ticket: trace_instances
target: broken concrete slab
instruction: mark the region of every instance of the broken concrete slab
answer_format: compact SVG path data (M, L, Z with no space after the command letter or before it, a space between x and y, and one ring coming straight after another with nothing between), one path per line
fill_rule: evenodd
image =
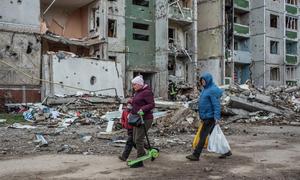
M106 133L111 133L113 128L114 122L115 121L108 121L107 128L106 129Z
M120 119L122 114L122 112L118 111L111 111L113 112L108 112L104 115L101 117L103 119L107 121L114 121L116 119Z
M183 104L178 102L162 101L163 100L155 100L155 107L161 109L172 109L176 110L174 109L180 109L178 108L183 107Z
M237 122L239 120L245 119L249 119L249 116L247 115L237 115L227 118L224 125L228 125L228 124Z
M35 126L27 125L23 125L19 123L15 123L13 124L7 128L20 129L35 129L36 127Z
M230 105L230 107L243 109L252 112L259 111L263 111L272 112L276 114L282 115L286 116L286 117L291 115L290 113L280 109L267 105L260 103L254 102L250 102L245 99L238 97L231 96L230 101L229 107Z
M241 109L233 108L227 108L228 112L232 114L232 115L236 115L249 116L249 112L245 110Z
M82 97L82 99L86 100L94 104L107 103L123 103L124 100L116 99L115 97L110 97L106 96L100 97L96 96L93 96L89 97ZM45 100L45 105L51 106L52 105L57 105L66 104L70 102L74 102L79 97L63 97L65 98L57 97L48 97L46 101Z
M289 93L297 91L300 91L300 86L292 86L294 87L290 87L284 90L284 92Z
M269 105L273 105L273 102L271 97L263 94L256 94L254 99L258 102Z

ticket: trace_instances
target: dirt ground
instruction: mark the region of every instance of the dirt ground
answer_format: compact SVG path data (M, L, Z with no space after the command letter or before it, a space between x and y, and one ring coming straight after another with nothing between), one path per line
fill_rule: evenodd
M50 141L48 147L38 148L32 143L33 135L33 131L39 130L22 130L1 128L0 163L0 179L6 179L10 180L15 179L29 180L34 179L142 179L228 179L300 179L300 127L286 126L263 126L247 124L232 124L225 132L232 148L233 156L226 159L218 159L218 155L204 151L199 162L191 162L185 159L185 156L191 153L190 147L193 136L189 134L181 134L166 138L164 142L169 143L161 143L164 137L154 137L155 131L151 133L151 138L159 144L161 149L160 157L153 162L147 161L144 168L134 169L128 168L124 162L120 162L117 158L123 147L116 147L111 145L109 140L95 138L84 144L79 137L84 133L91 133L98 130L88 127L83 127L75 130L71 128L63 135L45 137ZM72 147L71 150L58 152L61 148L60 144L67 143ZM90 152L89 155L83 155L82 152ZM134 149L132 158L136 153Z

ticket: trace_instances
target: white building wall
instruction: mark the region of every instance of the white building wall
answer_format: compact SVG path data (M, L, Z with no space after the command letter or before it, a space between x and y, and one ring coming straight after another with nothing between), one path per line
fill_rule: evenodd
M39 21L40 13L40 0L25 0L21 1L15 0L1 0L0 3L0 29L15 31L26 32L39 32L40 30L40 19Z
M55 54L50 58L44 57L44 60L49 60L51 65L49 78L54 82L62 85L53 84L51 88L52 88L52 94L68 95L72 95L80 92L89 93L89 91L97 91L96 94L101 95L115 96L116 95L114 90L98 91L98 90L110 88L116 88L119 97L124 97L123 86L123 81L121 76L122 72L120 64L113 61L99 60L95 60L82 58L78 58L66 57L63 59L59 59ZM94 75L95 79L95 83L93 84L91 83L91 79Z

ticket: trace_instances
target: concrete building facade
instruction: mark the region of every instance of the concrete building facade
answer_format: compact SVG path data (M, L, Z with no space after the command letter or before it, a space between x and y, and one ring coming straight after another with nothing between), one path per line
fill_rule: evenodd
M10 0L12 1L1 2L0 9L0 98L0 102L1 106L6 103L24 102L35 102L40 101L41 96L40 91L40 81L39 81L41 70L40 71L41 55L41 40L39 35L40 29L40 0L24 1Z
M144 0L138 1L126 1L126 68L127 85L129 85L132 77L141 74L145 79L147 83L151 85L156 96L168 98L168 80L171 79L177 83L184 84L188 86L192 86L194 82L195 69L197 56L197 37L196 33L197 25L197 5L196 0L182 0L178 1L168 0L170 1L162 0L150 1ZM131 88L127 86L128 91Z
M299 68L299 45L298 41L299 35L299 20L299 0L226 0L210 1L200 0L198 3L198 31L199 63L200 71L204 71L207 69L214 74L216 80L219 84L244 83L249 79L256 85L261 87L299 84L300 75ZM215 19L207 18L214 14Z
M109 89L108 85L124 96L131 94L131 79L138 74L143 74L145 81L152 87L156 97L168 98L168 83L170 79L182 85L182 88L192 88L195 78L195 68L197 64L197 0L191 0L158 0L154 1L144 0L117 1L107 0L62 0L58 1L52 0L37 0L27 1L11 0L0 4L0 29L1 33L0 40L0 55L1 59L0 72L1 77L0 81L2 98L3 103L20 103L37 102L47 96L51 96L63 92L69 95L68 88L70 92L83 91L90 92L100 88ZM86 79L77 79L78 74L71 69L66 67L66 71L59 72L56 61L62 66L68 66L76 62L80 65L84 64L87 71L94 68L93 73L100 67L93 67L102 64L106 75L111 71L118 84L122 78L122 85L111 83L99 82L101 75L92 75ZM115 69L113 69L111 61L115 63ZM85 74L83 69L79 69L81 74ZM106 92L107 96L115 93ZM63 60L73 62L59 62ZM60 82L53 82L56 78ZM121 87L124 93L119 92ZM90 66L84 61L90 62ZM105 64L110 68L105 68Z
M251 4L251 36L252 41L251 46L253 57L252 56L253 62L251 70L252 72L252 77L254 84L263 87L285 85L294 85L299 84L300 80L299 63L299 20L299 0L292 0L294 1L287 0L265 1L252 0L250 4Z

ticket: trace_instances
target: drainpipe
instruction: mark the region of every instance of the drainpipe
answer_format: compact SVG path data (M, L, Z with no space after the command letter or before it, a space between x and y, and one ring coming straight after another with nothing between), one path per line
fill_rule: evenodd
M232 59L231 68L232 68L231 71L232 80L231 84L234 84L235 81L234 76L234 69L235 65L234 60L234 38L235 40L234 32L233 33L232 40L231 49L232 55L232 57L231 61ZM232 11L232 16L231 23L232 21L233 31L234 31L234 13L235 15L234 6L233 0L231 1Z
M283 36L284 38L283 43L284 41L283 46L283 69L282 76L283 74L282 78L284 86L286 83L285 84L286 80L285 72L286 66L285 62L286 60L286 25L284 22L283 32L284 32L284 36ZM284 19L283 17L285 23L286 14L286 10L285 9L284 11ZM286 6L286 2L284 0L284 10L285 8Z
M264 29L263 28L264 36L264 46L266 47L266 43L267 45L266 40L266 0L264 0L264 27L263 25ZM264 52L264 66L263 81L263 86L265 89L266 85L266 48L265 48L263 52Z
M193 55L194 65L194 74L193 81L196 82L197 78L198 63L197 60L198 55L197 52L198 54L197 39L198 36L197 31L197 15L198 15L197 11L198 9L197 4L197 0L193 0L193 14L194 12L193 17L193 40L194 38L193 47L193 51L194 51Z

